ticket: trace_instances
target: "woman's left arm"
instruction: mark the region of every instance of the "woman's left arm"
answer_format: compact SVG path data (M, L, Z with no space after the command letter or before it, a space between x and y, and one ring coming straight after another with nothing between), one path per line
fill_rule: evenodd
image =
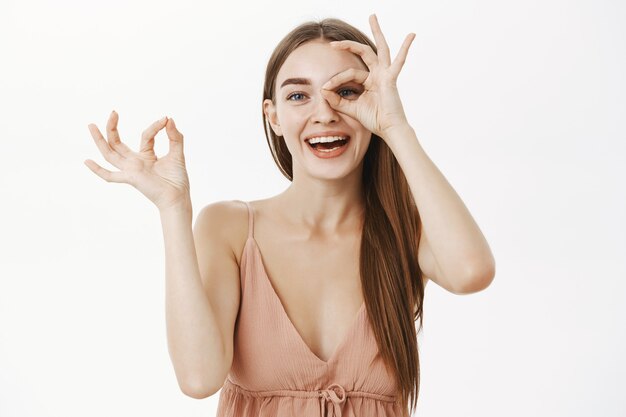
M370 25L376 41L377 53L368 45L347 40L331 42L332 47L349 51L359 55L370 71L355 69L347 70L331 78L322 88L322 94L331 106L340 112L356 119L373 133L382 138L392 151L405 175L420 214L422 229L418 253L419 266L425 276L454 294L465 294L480 291L490 284L495 274L495 261L488 244L480 229L459 196L424 151L406 118L396 85L396 80L404 63L415 34L408 34L396 58L391 62L389 49L375 15L370 15ZM344 98L332 90L349 81L356 81L364 86L364 92L355 100Z
M406 178L419 211L422 227L422 236L420 241L418 257L420 268L427 277L442 287L456 294L467 294L485 289L495 277L495 261L488 244L478 225L457 193L422 148L412 127L407 123L386 131L384 140L390 147Z

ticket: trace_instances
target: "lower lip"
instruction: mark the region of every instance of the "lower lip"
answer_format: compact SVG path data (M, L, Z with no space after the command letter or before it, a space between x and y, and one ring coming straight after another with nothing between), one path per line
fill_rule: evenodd
M313 154L320 158L332 158L337 157L344 153L347 148L351 138L348 138L344 145L330 151L323 151L315 149L309 144L307 142L306 146L311 150Z

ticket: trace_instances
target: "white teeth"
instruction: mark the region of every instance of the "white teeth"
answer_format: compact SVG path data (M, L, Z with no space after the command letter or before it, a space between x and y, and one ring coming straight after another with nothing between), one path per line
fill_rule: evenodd
M340 148L338 147L334 147L336 148L329 149L327 150L323 149L319 149L316 151L323 152L330 152L335 151L333 150Z
M347 136L325 136L323 137L315 137L308 140L310 144L320 143L324 142L324 143L337 141L340 140L347 140Z

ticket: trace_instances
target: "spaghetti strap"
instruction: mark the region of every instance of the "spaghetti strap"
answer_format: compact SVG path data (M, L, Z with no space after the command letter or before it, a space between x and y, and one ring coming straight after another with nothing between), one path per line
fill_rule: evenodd
M309 347L290 318L277 293L265 268L260 250L254 238L254 209L248 201L238 200L247 206L249 217L249 233L241 255L240 272L241 287L239 308L233 334L233 354L231 368L221 390L216 417L261 417L284 416L313 417L388 417L409 415L402 408L399 395L400 389L393 374L389 372L378 348L364 303L329 358L324 360L316 355Z
M253 237L253 233L254 219L253 209L249 203L250 202L244 201L242 201L246 204L248 211L248 239Z

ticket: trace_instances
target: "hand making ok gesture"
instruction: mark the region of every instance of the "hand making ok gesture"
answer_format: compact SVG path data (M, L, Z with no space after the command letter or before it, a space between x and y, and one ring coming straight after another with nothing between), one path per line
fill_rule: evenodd
M369 69L368 71L353 68L342 72L331 78L322 88L322 95L334 109L357 120L368 130L384 139L390 129L408 124L398 92L396 85L396 81L406 58L410 46L415 36L414 32L407 35L396 58L391 63L390 52L375 15L374 14L368 19L374 35L378 56L369 45L347 40L330 42L331 47L350 51L360 56ZM346 99L333 91L339 86L350 81L354 81L363 85L364 91L356 100Z
M153 123L143 132L139 151L135 152L130 149L121 141L117 127L118 115L114 110L110 115L106 128L108 143L94 123L87 125L98 148L106 160L121 171L113 172L103 168L91 160L85 160L85 164L96 174L108 182L127 183L133 186L141 192L149 199L162 211L179 205L183 207L190 203L190 188L183 151L183 136L177 129L173 119L165 117ZM169 153L158 159L154 151L154 142L156 134L165 127L169 142Z

